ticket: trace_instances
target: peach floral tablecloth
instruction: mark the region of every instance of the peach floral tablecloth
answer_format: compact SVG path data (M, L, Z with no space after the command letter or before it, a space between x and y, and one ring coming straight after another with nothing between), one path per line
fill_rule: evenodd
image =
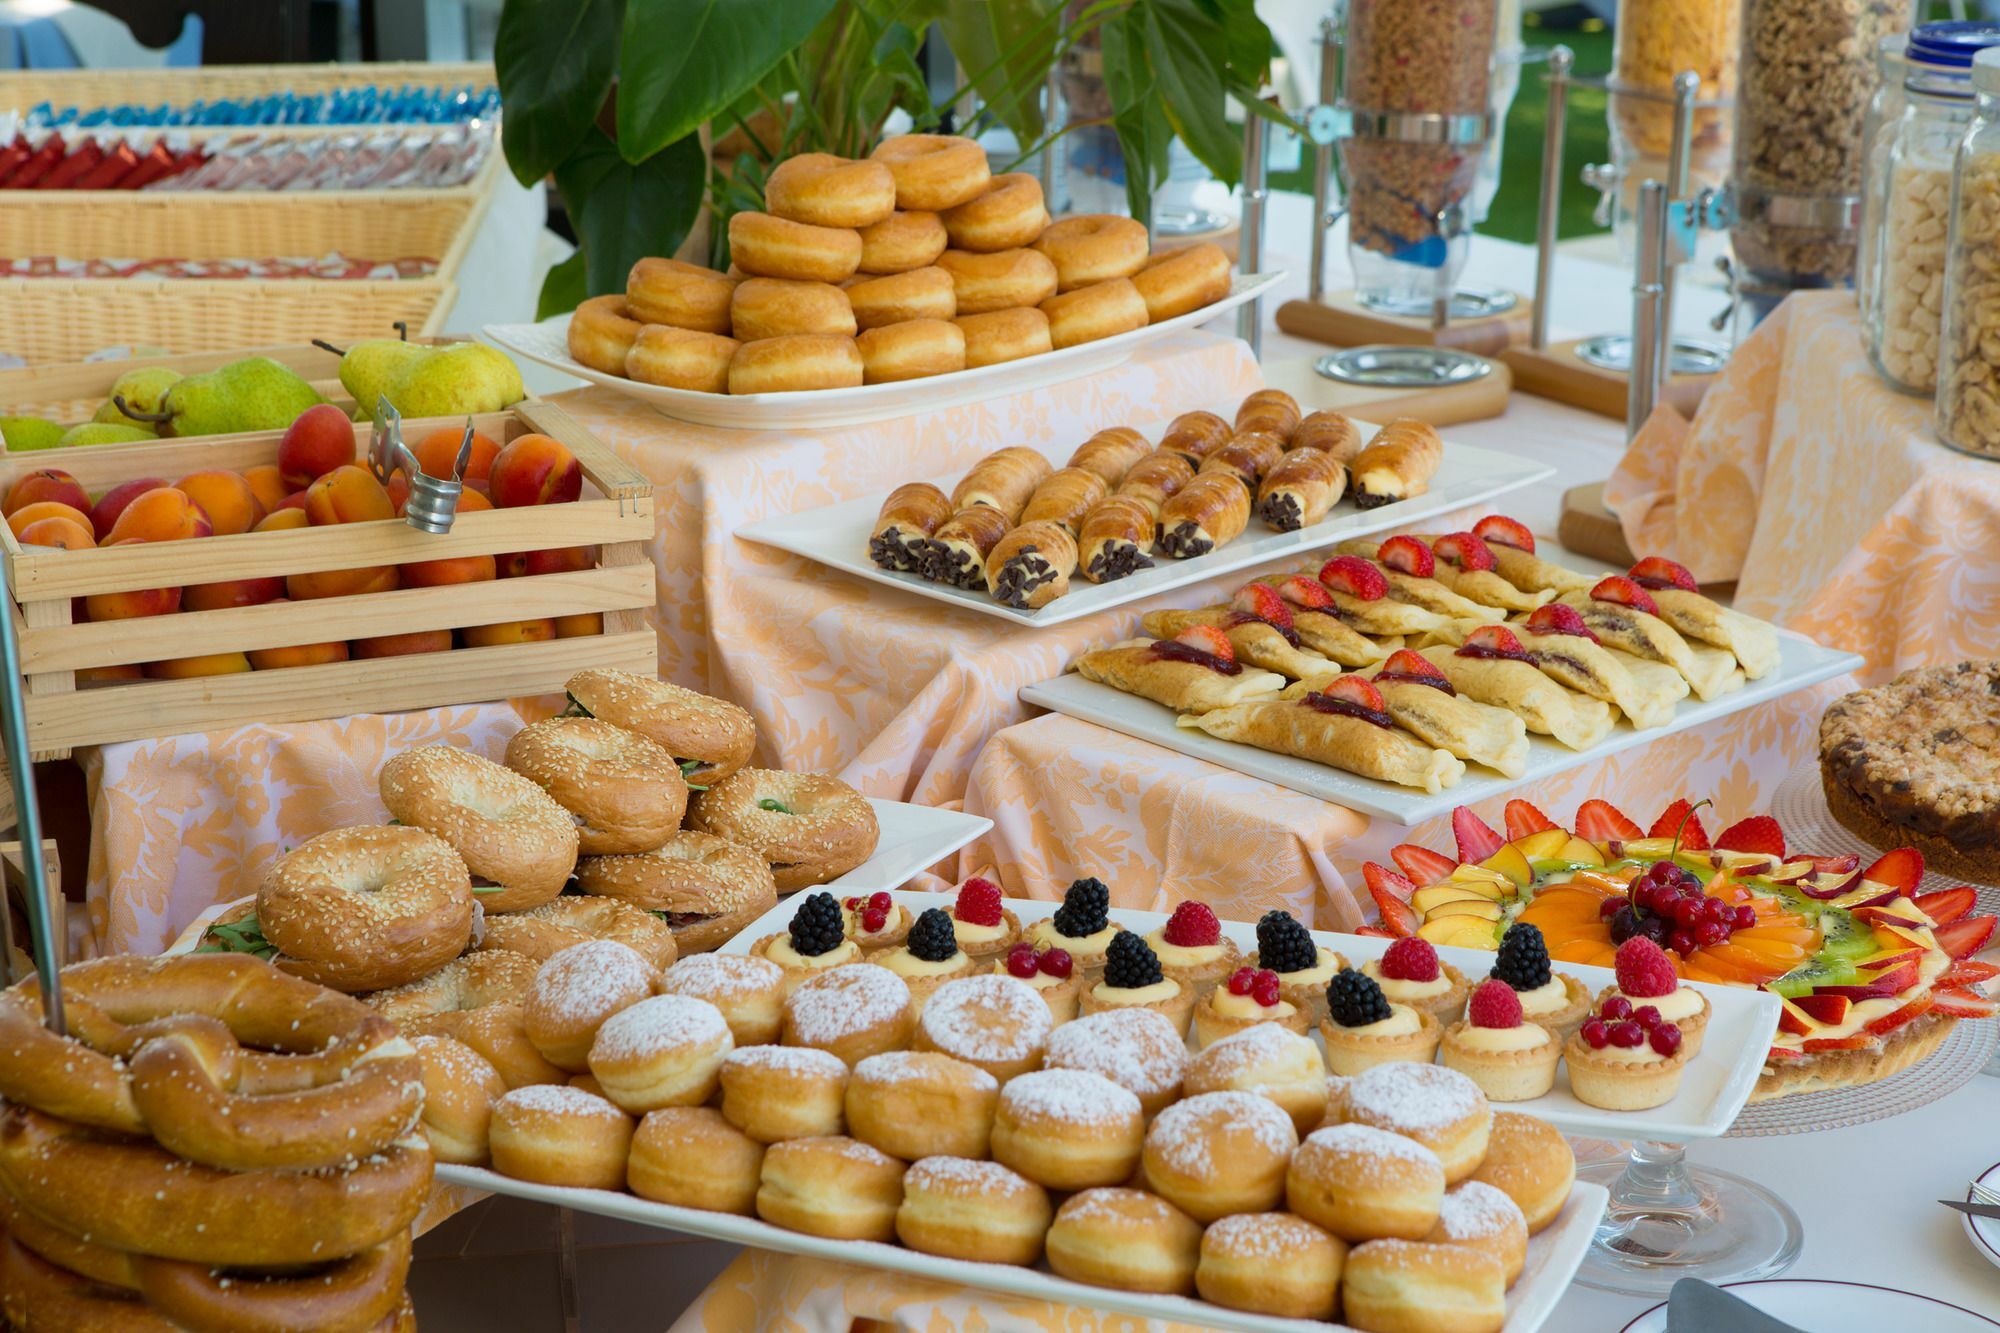
M1691 423L1663 408L1648 422L1607 482L1606 497L1636 552L1668 554L1705 582L1735 580L1737 606L1866 656L1871 681L1911 666L1993 655L2000 624L2000 465L1947 450L1934 439L1929 401L1896 393L1874 373L1862 348L1858 308L1848 292L1793 294L1743 344Z

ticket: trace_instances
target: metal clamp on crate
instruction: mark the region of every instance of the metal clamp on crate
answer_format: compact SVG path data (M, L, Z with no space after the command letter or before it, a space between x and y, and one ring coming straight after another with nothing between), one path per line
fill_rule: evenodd
M475 431L473 420L468 416L449 479L439 479L426 473L402 438L400 413L384 396L378 396L368 457L371 472L386 488L393 474L400 470L409 481L410 488L404 511L408 524L420 531L436 534L449 533L454 521Z

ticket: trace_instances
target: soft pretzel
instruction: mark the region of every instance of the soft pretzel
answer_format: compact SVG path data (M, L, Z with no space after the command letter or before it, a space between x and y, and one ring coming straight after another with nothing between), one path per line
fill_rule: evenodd
M558 716L528 725L510 739L506 749L506 765L540 785L579 821L579 849L585 855L637 852L659 846L679 825L686 809L688 790L673 755L645 737L597 718Z
M279 966L339 991L362 992L403 984L427 974L463 951L471 938L474 904L470 873L462 857L446 841L418 827L365 826L322 833L279 857L266 873L257 895L257 918L264 937L279 949Z
M673 755L689 784L704 785L727 778L747 763L756 744L755 719L738 705L643 674L591 668L571 676L564 687L573 700L594 717L640 735Z
M831 776L747 769L697 795L687 818L691 829L718 835L756 851L770 863L777 891L784 892L827 882L864 863L874 852L880 833L872 807L855 789Z
M572 818L538 786L508 768L455 746L431 745L404 751L383 764L377 783L384 804L395 821L433 833L455 848L476 880L475 888L491 886L478 897L486 913L518 911L549 901L561 892L577 856L578 836Z
M72 1333L185 1333L182 1326L146 1306L134 1291L127 1292L100 1285L45 1258L14 1237L0 1237L0 1313L7 1327L33 1333L48 1329Z
M369 996L367 1001L409 1036L435 1035L452 1037L475 1050L499 1071L509 1088L564 1080L565 1072L542 1058L526 1036L523 1004L539 966L536 960L506 950L492 949L465 955L417 982Z
M1054 471L1053 465L1039 451L1023 446L1010 446L986 455L962 478L952 492L951 501L957 510L976 505L989 506L1002 512L1010 523L1018 522L1022 511L1037 489Z
M164 1316L192 1329L310 1329L318 1333L373 1333L405 1303L404 1285L411 1257L411 1239L407 1231L348 1258L295 1274L275 1277L217 1271L203 1264L148 1258L138 1262L139 1288L147 1304Z
M1076 534L1086 513L1109 492L1106 481L1095 472L1079 467L1065 467L1054 472L1040 484L1022 512L1020 522L1022 527L1041 521L1052 522L1066 529L1072 536Z

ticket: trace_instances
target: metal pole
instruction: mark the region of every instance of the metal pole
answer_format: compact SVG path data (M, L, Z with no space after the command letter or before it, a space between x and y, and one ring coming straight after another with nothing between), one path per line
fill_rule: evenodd
M1334 145L1329 142L1315 145L1313 188L1313 226L1309 267L1309 299L1317 304L1324 296L1333 167ZM1319 88L1319 105L1330 108L1338 98L1336 56L1339 47L1339 30L1332 17L1322 19L1320 27L1321 62Z
M1662 307L1667 191L1664 183L1650 179L1641 184L1638 206L1638 252L1633 294L1632 354L1629 373L1627 422L1628 440L1635 436L1652 411L1663 380L1664 357L1660 321Z
M45 1025L59 1036L67 1036L63 1012L57 939L43 854L43 838L31 764L18 632L11 607L0 607L0 677L4 677L0 730L4 730L5 751L15 799L28 901L27 914L41 994Z
M1549 50L1548 94L1536 245L1536 261L1530 341L1531 349L1542 350L1547 344L1554 257L1559 220L1569 78L1573 62L1573 51L1559 44Z
M1261 265L1265 204L1267 193L1264 182L1264 118L1253 109L1246 106L1244 136L1243 207L1239 246L1239 271L1247 275L1258 271ZM1254 356L1261 357L1261 301L1250 301L1239 309L1238 336L1248 342Z
M1694 71L1683 71L1675 76L1672 132L1667 180L1668 200L1673 205L1687 200L1691 193L1691 158L1695 104L1700 86L1700 78ZM1663 253L1662 288L1660 321L1664 337L1663 370L1670 370L1673 361L1675 286L1679 265L1672 259L1671 246L1664 246Z
M1044 198L1052 212L1055 207L1054 184L1054 144L1046 141L1046 137L1053 132L1053 124L1059 104L1060 59L1051 63L1043 94L1043 129L1045 140L1038 165L1038 174Z

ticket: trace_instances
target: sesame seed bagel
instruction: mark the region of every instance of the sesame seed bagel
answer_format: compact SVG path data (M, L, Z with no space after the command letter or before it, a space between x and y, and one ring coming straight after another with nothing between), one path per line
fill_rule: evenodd
M279 967L334 989L353 993L397 986L423 977L464 951L471 939L475 901L466 863L448 842L418 827L364 826L322 833L280 857L267 872L257 896L257 918L265 938L280 950Z
M748 712L735 704L641 674L605 669L590 669L572 676L565 687L571 697L594 717L646 737L683 763L696 762L683 770L689 783L706 786L731 776L747 763L756 744L755 722Z
M593 939L612 939L633 949L656 970L663 970L678 957L676 938L666 922L652 912L616 898L570 893L525 912L490 918L480 948L511 950L542 962L569 946Z
M579 822L579 849L585 856L639 852L660 846L679 826L687 806L688 790L672 755L641 735L597 718L554 717L527 726L510 738L505 755L507 766L538 784Z
M494 887L480 894L481 908L490 914L520 911L545 903L561 892L578 854L579 837L573 819L544 790L518 773L466 750L436 744L402 752L384 763L378 781L381 798L395 820L433 833L457 849L474 878Z
M829 882L866 861L876 847L880 832L871 806L849 785L831 776L746 768L697 796L689 812L689 827L720 836L757 851L770 865L779 893Z
M708 832L680 831L654 851L632 855L584 858L577 866L577 880L585 893L619 900L651 913L663 913L681 956L713 950L771 908L776 902L776 885L769 862L757 852Z

